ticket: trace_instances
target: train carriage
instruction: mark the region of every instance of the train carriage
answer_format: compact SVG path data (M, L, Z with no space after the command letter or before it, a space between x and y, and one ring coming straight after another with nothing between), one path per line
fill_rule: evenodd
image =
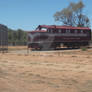
M46 48L56 48L61 46L61 44L62 44L67 47L73 47L71 48L85 46L89 45L89 41L91 40L91 29L87 27L78 27L64 26L48 25L39 25L36 29L35 31L28 32L28 47L31 48L36 48L34 49L39 48L39 49Z

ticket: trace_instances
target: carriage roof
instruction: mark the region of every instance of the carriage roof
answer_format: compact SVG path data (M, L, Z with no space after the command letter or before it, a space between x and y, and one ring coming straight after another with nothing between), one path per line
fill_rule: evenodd
M53 30L53 28L58 29L79 29L86 30L90 30L90 28L86 27L77 27L67 26L63 26L51 25L39 25L38 27L48 28L52 28Z

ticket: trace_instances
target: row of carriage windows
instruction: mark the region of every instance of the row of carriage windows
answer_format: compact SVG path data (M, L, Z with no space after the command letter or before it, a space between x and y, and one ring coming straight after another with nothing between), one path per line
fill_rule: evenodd
M47 32L52 33L86 33L86 30L65 30L57 29L59 30L48 29Z

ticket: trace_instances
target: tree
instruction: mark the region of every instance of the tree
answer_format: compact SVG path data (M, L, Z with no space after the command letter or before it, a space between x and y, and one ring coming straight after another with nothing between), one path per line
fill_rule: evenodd
M8 30L8 41L10 42L11 41L12 43L13 39L13 31L15 30L9 29Z
M77 3L71 2L68 7L63 9L63 10L60 11L55 13L54 16L55 20L58 21L62 22L63 25L74 26L85 27L89 27L90 26L90 22L88 17L87 16L83 14L84 5L82 1L80 1Z
M23 30L19 29L17 30L18 36L18 41L22 41L23 40L23 36L24 36Z
M15 30L11 29L8 29L8 41L11 42L27 42L27 32L22 30L22 29Z

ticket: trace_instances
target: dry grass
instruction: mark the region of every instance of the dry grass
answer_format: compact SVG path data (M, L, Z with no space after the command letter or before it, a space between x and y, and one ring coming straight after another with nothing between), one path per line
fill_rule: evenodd
M27 48L27 46L8 46L9 51L14 50L26 50Z
M80 50L71 50L73 51L68 50L70 51L65 51L57 52L59 51L53 52L32 52L29 54L22 53L18 54L11 52L13 53L0 54L0 92L92 92L92 50L88 50L84 52ZM11 47L15 50L16 49L16 53L20 48L21 49L26 47L16 47L19 49L17 50L15 47Z

